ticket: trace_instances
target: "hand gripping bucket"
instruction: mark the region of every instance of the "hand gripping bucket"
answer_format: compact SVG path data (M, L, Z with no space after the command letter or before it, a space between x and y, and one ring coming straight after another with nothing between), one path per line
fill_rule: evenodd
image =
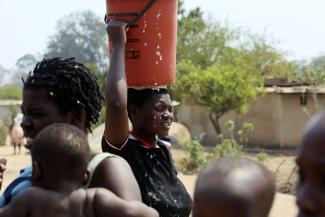
M120 20L128 23L129 29L127 33L127 40L125 52L125 62L127 82L129 87L136 87L140 88L164 86L175 82L176 74L176 54L177 32L177 0L106 0L106 8L107 12L106 17L109 20ZM110 52L111 54L111 45Z

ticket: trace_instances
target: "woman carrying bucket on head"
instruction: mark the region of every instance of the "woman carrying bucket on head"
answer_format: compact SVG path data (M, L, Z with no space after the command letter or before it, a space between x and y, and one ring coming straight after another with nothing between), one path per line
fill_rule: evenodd
M128 33L128 39L126 36L127 23L113 20L108 22L107 29L110 41L110 65L106 83L106 101L107 109L105 133L102 142L103 151L111 152L123 157L130 165L140 187L143 202L148 205L156 209L162 217L176 216L183 217L189 216L192 206L192 201L183 184L177 177L177 172L175 168L169 151L170 145L169 141L165 140L167 136L173 120L172 106L170 96L166 88L158 88L157 85L166 85L165 81L152 79L152 75L156 71L148 71L147 65L143 68L139 66L135 68L138 74L138 79L129 81L130 65L126 64L125 61L130 61L127 55L128 45L124 45L131 40L129 40L132 35L132 27ZM133 130L129 132L128 117L132 124ZM175 23L176 19L177 4L175 5ZM137 88L129 88L135 84L137 84ZM147 76L153 81L148 82ZM166 56L162 58L174 59ZM175 0L170 0L173 2L178 2ZM168 79L170 84L172 79ZM168 65L169 69L173 68ZM135 62L135 59L130 59ZM130 78L136 78L136 76Z

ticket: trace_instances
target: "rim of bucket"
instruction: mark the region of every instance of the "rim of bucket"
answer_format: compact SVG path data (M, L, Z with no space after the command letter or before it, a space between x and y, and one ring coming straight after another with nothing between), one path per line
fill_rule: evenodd
M140 13L131 13L135 16L136 16L132 21L127 24L127 27L131 27L134 26L137 21L150 9L157 0L150 0L148 3L143 9ZM104 21L107 24L110 20L109 21L108 16L112 15L113 17L114 13L107 13L109 14L105 14Z

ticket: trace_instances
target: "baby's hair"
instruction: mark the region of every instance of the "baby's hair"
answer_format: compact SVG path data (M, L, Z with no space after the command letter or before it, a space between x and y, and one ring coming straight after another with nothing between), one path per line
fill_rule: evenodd
M72 125L65 124L61 123L56 123L50 125L39 132L34 140L31 141L31 152L32 160L40 163L42 165L47 167L43 169L46 169L58 175L64 175L64 177L68 179L73 180L80 175L83 171L86 171L87 166L91 156L91 152L88 143L86 134L78 128Z
M38 62L33 71L28 74L26 81L23 79L23 85L24 89L42 89L46 91L49 97L51 97L58 106L61 112L65 114L70 111L79 111L84 108L86 115L85 126L91 133L91 126L98 121L102 104L103 98L95 76L91 73L89 69L79 62L75 61L75 58L67 58L55 57L57 58L45 59L39 62Z
M264 166L253 160L242 157L223 157L211 160L207 164L200 172L197 181L195 189L195 195L205 193L219 195L228 195L232 197L246 198L249 195L254 195L253 197L261 203L257 206L250 203L254 210L250 210L250 212L256 212L260 214L257 216L267 216L271 208L275 193L275 185L274 178L271 172L267 170ZM262 200L257 199L262 197Z

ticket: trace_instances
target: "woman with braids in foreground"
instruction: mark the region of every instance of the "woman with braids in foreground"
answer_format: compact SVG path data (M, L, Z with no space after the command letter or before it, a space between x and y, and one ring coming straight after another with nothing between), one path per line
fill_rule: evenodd
M74 125L86 133L91 132L91 126L98 121L101 105L103 98L99 90L98 84L95 77L85 66L78 62L73 58L54 58L50 59L44 59L36 65L34 69L23 83L23 99L21 108L24 115L21 125L23 129L25 137L32 139L44 128L53 123L64 123ZM138 185L130 167L126 161L119 157L107 153L105 154L92 154L93 158L88 165L90 176L90 181L84 185L88 188L97 187L103 187L111 191L122 199L129 200L141 200L141 195ZM30 167L24 169L21 175L9 185L0 199L0 207L8 204L17 193L31 186L31 178L32 168Z

